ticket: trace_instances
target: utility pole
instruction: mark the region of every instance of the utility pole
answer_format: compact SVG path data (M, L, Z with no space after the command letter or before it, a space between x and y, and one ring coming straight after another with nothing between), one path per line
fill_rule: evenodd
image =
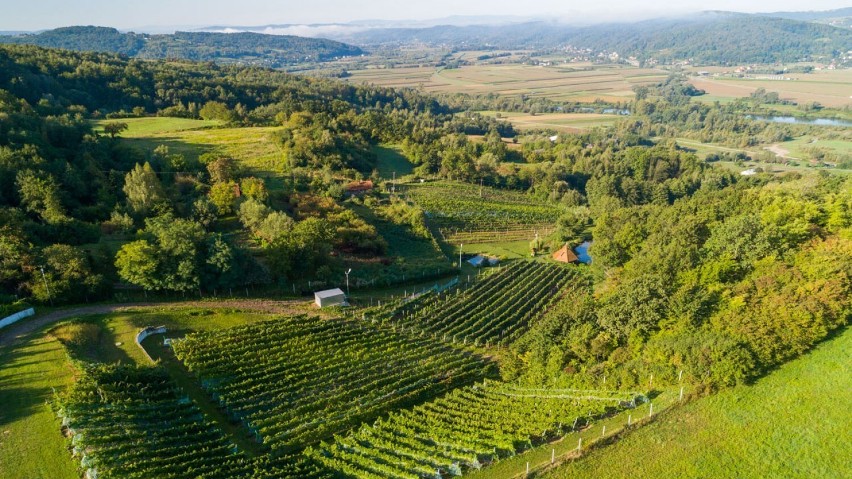
M51 307L53 304L52 299L52 295L51 295L46 277L43 266L40 266L40 269L46 289L47 294L51 304Z
M346 279L347 295L347 299L350 294L349 283L349 275L351 272L352 271L350 267L345 273Z
M393 174L392 187L392 194L395 194L395 177L396 173L394 170Z
M460 270L462 266L462 255L463 243L460 244L459 257L459 263L458 263Z

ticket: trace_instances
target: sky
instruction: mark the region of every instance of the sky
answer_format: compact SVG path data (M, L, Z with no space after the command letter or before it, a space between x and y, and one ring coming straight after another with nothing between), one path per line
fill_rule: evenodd
M721 0L597 0L593 2L572 0L272 0L0 0L0 31L29 31L73 25L96 25L141 31L155 27L197 27L215 25L255 25L345 22L368 19L419 20L459 15L499 15L540 16L550 18L577 18L623 20L645 18L674 13L707 10L721 10L749 12L824 10L849 6L849 0Z

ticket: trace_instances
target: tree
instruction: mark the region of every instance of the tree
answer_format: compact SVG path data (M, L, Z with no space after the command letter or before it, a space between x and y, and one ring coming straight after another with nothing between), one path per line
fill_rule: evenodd
M22 204L28 211L38 214L47 224L56 224L68 220L60 199L60 189L52 175L42 175L30 169L17 173L17 184Z
M240 203L238 215L240 220L244 227L253 232L255 232L259 230L262 223L271 212L271 209L265 205L252 199Z
M123 245L116 258L116 266L122 279L147 289L156 290L188 291L200 288L202 284L202 265L205 252L204 247L207 235L201 225L192 221L173 217L169 214L146 220L146 227L143 233L144 239Z
M267 255L273 274L279 277L305 277L313 273L328 260L332 241L334 237L334 228L328 221L318 218L308 218L296 224L290 232L279 237L267 249Z
M27 270L32 271L34 268L32 254L32 245L28 243L22 231L10 225L2 225L0 229L0 290L11 293L15 293L23 287Z
M53 299L63 302L75 302L89 299L103 291L105 284L103 276L92 271L87 255L83 250L64 244L54 244L43 249L41 255L44 271L44 278L39 278L41 271L32 273L36 276L31 280L33 296L40 301L46 302Z
M238 187L236 182L230 181L216 183L212 186L208 194L210 201L216 208L220 216L221 215L226 215L233 212L233 206L236 199L237 198L236 191Z
M125 176L125 183L123 190L126 196L129 207L138 214L145 215L153 211L156 206L165 202L166 198L162 185L155 172L147 161L144 165L136 164L132 171Z
M294 223L293 219L282 212L271 211L260 224L256 231L256 235L267 243L272 243L284 235L292 230Z
M207 167L212 183L216 183L227 182L235 179L237 175L237 167L236 163L231 157L219 156L212 158L203 158L203 161L207 161Z
M122 122L109 122L111 123L106 123L103 127L104 132L109 135L111 139L114 139L123 132L129 128L129 124Z
M157 248L145 239L124 244L116 255L115 265L121 278L129 283L137 285L147 290L160 290L162 285L157 273L160 268L160 259Z
M209 101L200 109L199 114L203 120L219 120L225 122L229 122L234 121L235 117L234 113L230 110L226 104L215 101Z
M240 180L240 187L242 194L246 197L261 203L265 203L268 199L268 192L264 182L262 179L254 177L250 177Z

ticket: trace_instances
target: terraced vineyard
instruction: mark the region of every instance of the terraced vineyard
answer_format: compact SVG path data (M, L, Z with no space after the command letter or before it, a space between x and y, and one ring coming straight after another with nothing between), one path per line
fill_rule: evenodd
M272 458L251 458L236 449L216 426L205 419L198 408L176 388L167 372L160 368L113 365L90 365L85 367L76 384L59 402L59 414L72 437L73 451L90 478L106 479L111 478L131 479L140 478L178 479L183 478L272 478L315 479L331 477L303 455Z
M551 233L562 210L558 205L537 202L525 194L517 192L457 183L433 183L429 184L409 186L405 193L410 200L416 203L424 209L433 227L444 241L455 244L460 243L470 244L526 240L532 240L536 234L546 235Z
M366 425L346 436L336 437L334 441L307 452L312 458L348 477L370 479L390 478L405 479L436 478L461 475L467 470L478 469L500 458L507 457L563 435L636 399L631 395L618 395L594 400L584 391L521 390L504 385L491 383L458 389L436 400L411 409L393 413L371 426Z
M539 317L553 304L565 295L573 282L578 281L577 272L571 267L553 263L516 261L478 282L467 290L458 290L445 293L437 298L424 298L405 304L385 318L390 321L426 332L437 338L458 343L479 345L498 344L508 344L523 334L534 320Z
M260 439L274 450L292 450L300 448L375 418L391 409L414 405L454 388L478 381L489 374L491 366L479 357L430 341L407 337L388 330L367 327L359 323L303 317L291 317L278 320L212 332L195 333L173 343L175 354L201 381L202 385L234 419L242 421Z

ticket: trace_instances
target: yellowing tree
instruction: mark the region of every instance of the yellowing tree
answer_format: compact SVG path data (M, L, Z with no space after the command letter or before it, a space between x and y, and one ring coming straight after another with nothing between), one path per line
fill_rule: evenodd
M157 204L165 201L166 197L162 186L153 169L147 161L144 165L137 164L131 172L126 175L123 190L127 198L127 202L131 209L137 213L145 215L151 211Z
M215 206L220 215L225 215L233 212L233 206L237 196L236 192L238 187L235 181L230 181L226 182L215 183L211 188L208 195L210 200Z

